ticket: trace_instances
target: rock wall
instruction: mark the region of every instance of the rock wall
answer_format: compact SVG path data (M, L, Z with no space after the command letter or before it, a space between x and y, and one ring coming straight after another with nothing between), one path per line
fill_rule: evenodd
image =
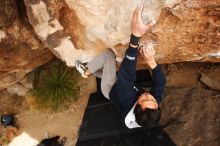
M42 65L48 61L54 56L45 46L38 38L35 33L28 21L25 10L25 5L21 1L11 0L0 1L0 90L6 88L23 79L26 73L31 71L38 66Z
M218 107L220 106L220 102L219 98L220 98L219 92L217 92L205 89L195 88L168 88L166 91L166 96L161 105L162 112L161 123L165 124L172 119L179 119L181 122L165 128L165 132L166 131L177 146L218 146L220 142L220 138L219 131L220 123L219 112Z
M101 0L67 0L63 1L55 0L25 0L29 21L32 25L37 35L54 54L66 62L68 66L74 66L74 62L77 58L82 61L89 61L106 48L111 47L116 53L118 58L122 58L129 40L130 32L130 19L133 11L137 4L142 3L146 6L145 7L142 14L144 22L150 21L154 16L158 22L147 34L143 36L142 41L152 40L157 43L156 50L157 54L156 58L159 63L170 63L186 61L196 61L201 62L205 61L214 62L220 62L220 18L220 0L211 0L207 1L203 0L128 0L113 0L109 1Z
M29 72L38 66L48 61L53 57L52 53L64 61L69 66L73 66L76 59L86 62L90 60L107 48L111 47L117 56L117 59L121 60L127 47L130 34L130 21L132 13L137 4L142 2L145 6L142 13L144 22L149 22L154 16L158 22L147 34L142 37L141 42L152 40L157 43L156 50L156 58L159 63L163 64L186 61L191 61L202 62L206 61L211 62L220 62L220 0L143 0L112 0L110 1L98 0L6 0L0 2L0 88L4 88L9 86L22 79L27 72Z

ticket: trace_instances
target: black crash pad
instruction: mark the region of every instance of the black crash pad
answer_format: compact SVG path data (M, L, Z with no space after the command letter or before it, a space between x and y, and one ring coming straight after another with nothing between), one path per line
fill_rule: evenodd
M100 89L100 79L97 79L97 92L91 94L89 98L88 104L84 114L83 120L81 125L79 133L79 137L77 141L76 146L176 146L173 142L163 129L163 128L159 127L153 128L141 128L129 129L125 126L124 121L114 107L112 103L103 96ZM141 87L150 87L152 84L152 79L149 71L145 70L140 70L142 71L137 71L137 79L136 86Z
M161 127L156 127L158 128L143 129L145 128L137 128L127 131L122 132L118 132L118 135L105 137L90 139L92 140L78 141L76 146L176 146L176 145L169 136Z
M96 106L92 105L87 107L84 115L82 124L81 124L79 136L76 146L132 146L176 146L173 142L163 129L161 127L153 128L141 128L129 129L124 125L123 121L118 113L113 106L111 102L107 102L107 103ZM99 96L98 97L99 93L93 94L93 96L97 95L96 99L100 98L104 98L103 96Z
M109 104L88 108L86 108L83 120L81 125L80 132L79 140L85 140L89 139L105 137L117 135L117 131L121 130L126 128L122 121L121 117L116 110L113 105L109 102Z

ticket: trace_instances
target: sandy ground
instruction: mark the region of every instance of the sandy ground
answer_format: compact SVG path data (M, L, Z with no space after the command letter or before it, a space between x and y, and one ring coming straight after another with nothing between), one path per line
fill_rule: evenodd
M16 116L18 121L17 120L17 124L19 127L19 132L18 134L20 137L16 139L16 138L9 145L10 146L33 146L29 144L31 144L35 143L36 145L36 140L39 141L43 139L48 132L49 137L55 136L58 135L62 138L63 137L67 137L67 141L65 146L71 146L75 145L78 134L78 130L80 126L84 111L87 104L88 98L90 93L96 91L95 81L95 77L91 77L87 79L81 79L80 77L80 81L79 81L81 85L80 90L80 97L77 102L73 103L67 110L57 113L49 112L45 112L33 110L29 109L25 110ZM29 139L30 143L25 143L23 142L28 140L26 139ZM21 139L25 139L22 141Z

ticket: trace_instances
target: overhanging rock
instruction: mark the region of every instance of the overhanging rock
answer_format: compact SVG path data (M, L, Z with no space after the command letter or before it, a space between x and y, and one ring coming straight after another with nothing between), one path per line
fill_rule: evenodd
M147 34L142 37L142 42L152 40L157 43L156 50L156 58L159 63L170 63L186 61L196 61L201 62L205 61L216 62L220 62L220 21L219 17L220 13L220 0L212 0L208 1L200 0L188 0L184 1L176 0L126 0L89 0L67 0L58 2L54 0L25 0L29 20L38 36L54 54L66 62L68 66L73 66L76 59L83 61L89 61L97 55L103 50L110 47L114 50L119 58L122 58L129 40L130 32L130 21L132 13L138 3L143 2L145 7L143 13L143 19L149 20L154 16L158 22Z

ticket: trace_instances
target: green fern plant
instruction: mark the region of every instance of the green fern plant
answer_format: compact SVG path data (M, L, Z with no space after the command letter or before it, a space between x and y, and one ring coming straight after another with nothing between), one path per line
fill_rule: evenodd
M49 65L48 69L39 69L43 71L39 71L38 69L38 75L36 80L35 78L35 82L37 80L36 84L34 86L34 94L38 99L39 104L44 107L49 108L50 108L56 111L62 107L66 105L73 100L75 101L77 98L77 91L75 87L76 81L73 75L73 71L65 66L62 62L55 61L55 62Z

